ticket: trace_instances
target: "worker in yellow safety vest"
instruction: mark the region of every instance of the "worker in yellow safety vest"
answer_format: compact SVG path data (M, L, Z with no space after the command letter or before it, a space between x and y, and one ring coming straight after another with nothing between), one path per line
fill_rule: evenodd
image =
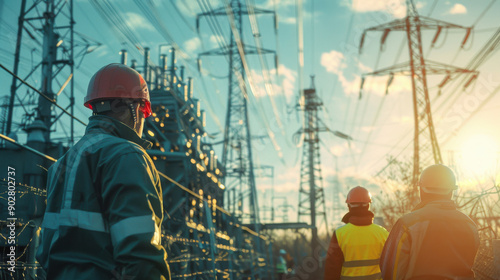
M349 211L341 221L347 224L336 229L332 236L325 263L325 271L324 280L345 279L375 280L382 279L379 266L379 259L386 240L389 234L386 229L373 223L374 214L370 211L371 195L365 188L358 186L349 191L346 201Z
M285 250L284 249L280 249L279 254L276 265L276 271L278 276L278 280L281 280L286 275L287 271L287 263L285 259L286 254L287 254Z

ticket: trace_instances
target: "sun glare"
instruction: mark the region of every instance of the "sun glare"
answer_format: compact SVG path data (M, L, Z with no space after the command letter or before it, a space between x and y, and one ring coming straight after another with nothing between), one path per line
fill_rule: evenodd
M495 176L494 171L495 173L498 157L498 143L490 136L483 134L475 134L466 139L463 143L460 150L461 160L461 168L464 172L474 176Z

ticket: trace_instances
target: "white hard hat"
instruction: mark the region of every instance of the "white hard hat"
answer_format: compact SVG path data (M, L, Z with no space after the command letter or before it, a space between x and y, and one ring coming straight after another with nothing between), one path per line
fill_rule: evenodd
M457 189L456 183L456 179L453 171L448 167L444 165L440 164L436 164L430 166L423 170L420 176L419 187L426 193L444 195L448 194Z

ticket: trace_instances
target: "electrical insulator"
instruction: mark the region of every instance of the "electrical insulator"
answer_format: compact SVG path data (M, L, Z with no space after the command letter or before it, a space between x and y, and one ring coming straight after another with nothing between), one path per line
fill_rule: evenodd
M359 99L363 98L362 97L362 92L365 80L365 77L362 77L360 86L359 95Z
M467 31L463 41L461 45L461 47L462 49L468 40L470 36L472 29L473 28L467 28Z
M197 60L197 67L199 72L201 72L201 60L199 57Z
M467 82L464 86L463 89L464 90L468 88L474 80L476 80L478 76L477 74L474 74Z
M366 34L366 33L365 31L362 35L360 42L359 49L359 53L362 53L362 50Z
M389 78L387 83L385 95L386 94L387 96L389 88L393 81L394 77L394 76L392 73Z
M274 15L274 24L275 34L277 34L278 26L278 16L275 12Z
M390 29L385 29L383 34L381 38L381 44L380 48L382 49L385 44L385 42L390 32Z
M451 79L451 75L447 75L443 80L438 86L440 89L444 87L450 80Z
M442 26L438 26L436 33L432 41L432 42L431 46L434 47L435 43L436 43L439 36L441 32L443 27Z

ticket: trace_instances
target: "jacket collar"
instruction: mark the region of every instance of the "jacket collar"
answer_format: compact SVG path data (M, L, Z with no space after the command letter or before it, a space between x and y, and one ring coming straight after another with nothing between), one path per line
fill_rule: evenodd
M342 217L342 222L347 223L345 224L350 223L357 226L365 226L370 225L373 223L374 213L370 211L365 211L367 212L359 213L355 213L349 212Z
M450 209L455 210L456 208L454 201L447 199L443 200L439 200L423 201L416 205L412 212L423 208L427 206L430 207L435 207L443 209Z
M151 148L152 144L151 142L146 140L139 137L136 132L125 124L111 117L106 116L102 115L98 115L89 117L89 123L86 129L86 134L96 134L100 133L109 134L135 143L139 145L145 149Z

